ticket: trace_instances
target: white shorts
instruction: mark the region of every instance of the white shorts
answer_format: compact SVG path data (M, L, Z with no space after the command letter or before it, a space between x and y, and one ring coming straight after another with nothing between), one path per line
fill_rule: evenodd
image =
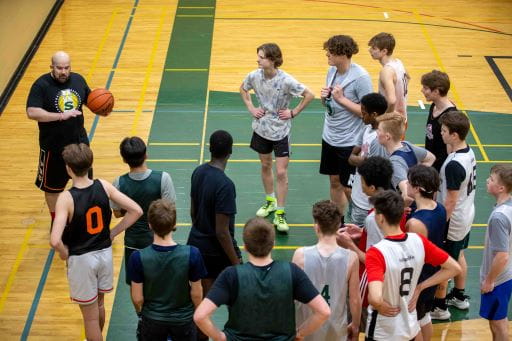
M428 324L431 323L431 319L430 312L427 312L424 317L420 320L419 321L420 327L423 327Z
M76 256L69 256L67 264L67 274L70 290L70 296L71 300L79 304L90 304L95 302L99 293L106 293L112 291L113 287L113 269L112 246L104 249L90 252Z

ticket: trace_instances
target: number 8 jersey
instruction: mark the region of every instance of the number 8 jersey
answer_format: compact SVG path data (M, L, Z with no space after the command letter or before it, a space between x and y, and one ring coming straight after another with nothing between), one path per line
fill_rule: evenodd
M370 305L368 309L368 320L366 330L366 337L371 340L412 340L420 330L416 310L410 313L408 307L409 302L414 293L422 268L425 263L437 266L447 261L448 255L424 237L415 233L403 233L403 234L387 237L376 244L368 250L366 257L366 265L369 282L376 281L383 281L382 298L391 305L400 307L400 313L393 317L382 316Z
M69 247L69 255L81 255L93 251L104 249L111 246L110 231L111 211L108 196L100 180L95 179L91 186L84 188L80 188L72 187L69 191L72 196L74 205L74 212L70 223L66 226L63 236L63 242Z
M469 233L475 214L474 202L476 189L476 162L474 153L469 146L449 154L442 166L440 172L441 185L438 200L444 204L447 196L448 190L459 190L457 201L454 209L451 215L448 230L447 239L453 241L460 241Z

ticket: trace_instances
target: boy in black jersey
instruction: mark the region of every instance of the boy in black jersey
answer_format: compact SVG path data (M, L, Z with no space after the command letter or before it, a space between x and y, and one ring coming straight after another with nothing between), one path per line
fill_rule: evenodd
M320 295L303 270L293 263L280 261L274 261L271 257L271 251L274 245L275 233L273 226L262 218L252 218L245 224L243 234L244 243L249 259L247 263L226 268L219 276L205 298L196 310L194 320L198 326L203 332L214 340L282 340L301 340L319 328L330 317L330 309L324 298ZM210 315L222 304L228 305L229 311L229 316L223 332L213 325ZM295 321L294 299L308 305L315 312L296 329Z
M429 114L427 120L425 134L425 149L433 153L436 159L432 166L439 172L448 154L447 147L442 138L441 133L441 127L440 118L447 112L457 110L456 106L448 98L448 92L450 88L450 81L447 74L438 70L434 70L425 74L421 78L422 87L421 91L425 97L426 101L432 102L429 109Z
M110 292L113 287L112 241L116 236L134 223L142 213L141 209L136 203L120 192L108 182L99 179L93 180L88 178L88 172L92 165L93 155L89 147L85 144L71 144L65 147L62 156L66 164L66 169L73 182L73 187L59 195L56 205L56 214L51 233L50 244L58 252L61 259L67 260L68 270L68 279L70 287L70 296L73 301L79 304L83 317L87 340L102 340L102 330L105 320L105 310L103 304L103 296L105 292ZM124 218L110 231L111 214L109 199L115 202L126 211Z
M53 220L55 213L55 204L59 193L63 191L69 179L62 156L62 149L69 144L84 143L88 145L89 143L86 131L84 127L83 107L91 90L84 79L80 74L71 72L71 61L69 55L63 51L59 51L52 56L50 68L51 72L43 75L36 80L32 86L27 100L26 109L28 118L38 122L39 132L40 155L38 165L38 171L35 183L37 187L45 192L45 199Z

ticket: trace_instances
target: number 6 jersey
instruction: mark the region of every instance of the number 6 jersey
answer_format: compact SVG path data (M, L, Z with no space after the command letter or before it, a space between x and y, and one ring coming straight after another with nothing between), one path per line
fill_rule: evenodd
M414 293L422 268L425 263L437 266L447 261L448 255L424 237L415 233L403 233L399 235L386 237L369 249L366 255L366 265L368 276L368 282L377 281L383 281L382 297L384 301L388 302L391 306L400 307L400 313L393 317L382 316L370 305L368 309L368 320L366 330L366 335L369 340L411 340L419 333L420 327L418 323L416 309L411 314L408 310L408 304Z
M469 233L475 214L474 202L476 186L476 165L475 156L470 146L450 153L441 168L440 175L441 183L438 201L444 204L449 190L459 190L457 201L454 209L451 215L448 230L447 239L453 241L460 241Z
M63 242L69 247L69 255L81 255L89 252L106 248L111 246L110 231L111 211L109 202L109 198L101 182L96 178L91 186L84 188L80 188L72 187L69 191L72 196L74 205L74 212L70 223L66 226L63 236Z

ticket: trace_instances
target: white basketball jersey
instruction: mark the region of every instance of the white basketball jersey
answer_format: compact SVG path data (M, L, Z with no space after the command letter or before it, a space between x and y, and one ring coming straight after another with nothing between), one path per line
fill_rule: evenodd
M304 338L304 340L309 341L323 340L324 341L333 341L346 340L347 334L347 310L348 278L349 262L351 258L357 258L352 251L339 247L328 257L324 257L319 253L316 245L304 248L304 270L314 285L330 306L331 312L330 318L314 333ZM297 303L296 310L296 324L299 325L312 315L311 309L305 304Z
M366 217L365 222L365 226L367 234L366 251L372 246L376 244L381 241L384 237L383 233L382 232L378 226L375 220L375 211L373 211Z
M405 68L402 62L398 59L393 59L388 62L383 66L390 66L394 71L396 76L395 91L396 100L395 107L395 111L403 114L407 121L407 94L408 80ZM379 93L385 96L385 92L380 81L379 84Z
M448 230L447 238L452 241L459 241L463 239L470 230L475 214L474 200L476 189L476 164L475 155L470 147L468 152L456 152L450 153L441 168L440 173L441 182L439 196L439 201L444 204L447 196L447 188L445 168L450 161L455 161L461 165L465 170L466 176L460 187L457 201L453 212L450 218L450 222Z
M361 179L361 175L356 171L352 188L351 199L356 206L362 209L367 210L371 210L371 205L369 202L368 196L363 192L362 188ZM371 125L367 125L363 133L363 136L360 155L365 157L369 157L370 146L373 140L377 139L377 132L373 129Z
M378 314L378 310L373 310L370 304L368 311L368 319L366 333L367 336L375 340L410 340L414 338L420 330L416 311L409 313L408 308L408 304L415 290L420 273L424 264L425 254L423 242L417 234L408 232L406 240L394 240L384 239L373 246L381 252L385 261L386 267L383 285L383 299L388 302L393 306L400 306L400 313L396 316L392 317L388 317Z

